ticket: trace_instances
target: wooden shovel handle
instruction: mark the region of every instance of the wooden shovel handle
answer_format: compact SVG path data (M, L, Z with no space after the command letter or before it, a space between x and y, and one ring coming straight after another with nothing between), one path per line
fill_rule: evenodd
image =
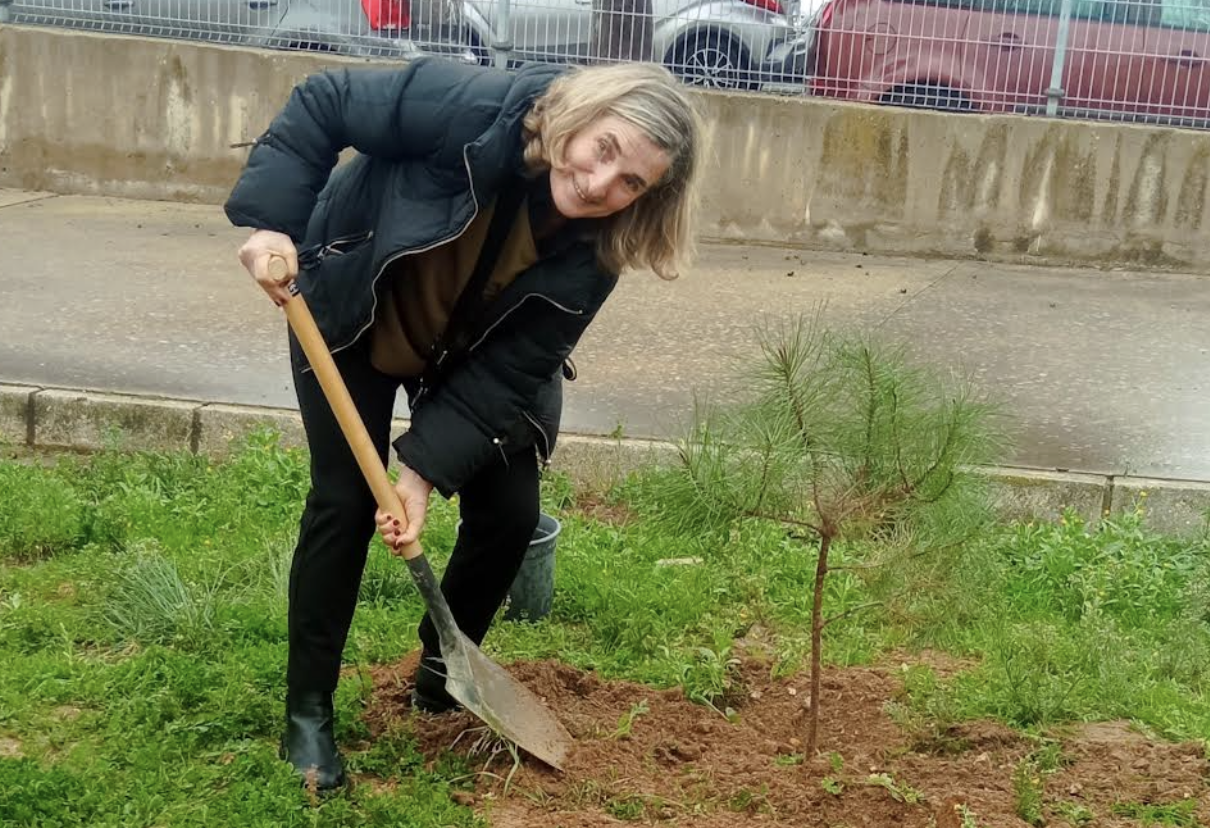
M402 502L390 481L380 458L309 309L305 300L292 283L290 287L291 296L284 308L290 326L304 351L331 408L380 509L406 526L408 521ZM272 257L268 265L270 277L282 282L288 275L288 265L281 257ZM418 557L423 553L418 541L393 552L408 560Z

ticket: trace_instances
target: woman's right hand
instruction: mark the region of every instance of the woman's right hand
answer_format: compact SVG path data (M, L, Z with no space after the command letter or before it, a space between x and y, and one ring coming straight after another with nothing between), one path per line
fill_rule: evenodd
M239 250L239 260L274 303L281 308L291 297L287 289L298 273L298 258L295 246L289 235L269 230L256 230ZM270 266L270 262L277 257L285 263L285 276L275 275Z

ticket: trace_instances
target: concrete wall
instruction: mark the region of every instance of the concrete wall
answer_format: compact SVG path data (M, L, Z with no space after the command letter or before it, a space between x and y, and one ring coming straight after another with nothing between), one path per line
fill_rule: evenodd
M706 95L718 158L727 160L707 186L707 213L712 234L725 238L775 240L867 250L1014 257L1024 254L1076 260L1183 266L1210 264L1210 247L1205 236L1207 183L1210 178L1210 133L1114 124L1055 121L1017 116L954 115L806 100Z
M8 26L0 28L0 186L68 193L80 193L163 200L222 202L243 165L248 151L230 146L258 137L297 81L324 65L319 56L202 46L155 40Z
M192 452L218 459L230 456L255 431L268 429L278 434L283 447L305 447L305 437L297 410L220 404L0 383L0 451L91 452L108 449ZM985 478L995 513L1004 520L1055 520L1072 510L1091 525L1108 515L1141 510L1156 531L1194 537L1206 532L1206 515L1210 510L1210 483L1069 473L1004 467L983 467L973 470ZM602 492L638 468L676 462L674 446L662 442L570 434L562 434L553 464L582 490ZM407 421L394 422L393 434L405 429Z
M1163 267L1210 266L1210 248L1204 230L1210 163L1210 135L1191 131L988 116L960 116L752 95L702 94L713 144L703 198L706 237L871 251L1050 259ZM221 202L242 165L246 152L229 146L257 136L300 78L334 60L316 55L276 53L5 26L0 29L0 186L148 198Z

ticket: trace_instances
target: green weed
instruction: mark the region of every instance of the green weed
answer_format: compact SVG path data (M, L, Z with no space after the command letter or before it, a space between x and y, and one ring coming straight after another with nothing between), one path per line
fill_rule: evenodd
M83 525L84 505L76 491L53 473L41 467L16 464L0 464L0 488L4 501L0 514L0 561L27 563L79 548L84 536Z
M1178 828L1198 828L1199 823L1195 815L1198 802L1194 799L1187 799L1180 802L1163 805L1134 803L1119 803L1112 806L1111 811L1114 815L1121 816L1137 820L1144 826L1174 826Z
M153 543L146 543L133 550L133 558L118 569L114 583L101 611L120 643L160 644L175 643L191 646L201 643L211 636L215 628L217 593L214 587L186 583L182 578L174 561L163 556Z
M647 811L646 801L641 797L636 795L610 799L606 803L606 810L611 816L624 821L636 821L642 819Z
M1055 804L1055 810L1059 817L1075 828L1091 824L1095 818L1094 813L1087 806L1067 801Z
M1016 766L1013 776L1013 784L1015 799L1015 810L1018 816L1029 825L1042 826L1046 823L1043 812L1043 781L1041 772L1033 759L1027 758Z
M730 797L727 804L730 811L746 813L771 813L773 809L767 794L767 790L753 791L746 789L741 789Z
M965 804L957 805L958 814L960 818L960 828L979 828L977 820L973 812Z
M619 718L618 724L616 729L610 738L624 740L630 737L636 719L641 716L649 713L649 708L645 700L632 706L630 710Z
M908 804L920 804L925 798L922 792L902 782L897 782L890 773L871 773L866 780L866 784L881 787L887 790L895 801Z

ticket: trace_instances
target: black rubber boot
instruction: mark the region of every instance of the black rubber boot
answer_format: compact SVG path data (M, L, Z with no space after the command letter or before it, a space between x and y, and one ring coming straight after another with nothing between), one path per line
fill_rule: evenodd
M287 691L287 723L280 750L281 758L289 761L300 775L304 784L317 793L328 793L346 786L346 779L341 758L336 746L333 733L333 706L331 694L321 691Z
M461 705L445 691L445 680L446 674L445 665L441 658L424 651L416 673L412 697L412 704L414 708L426 713L438 714L460 709Z

